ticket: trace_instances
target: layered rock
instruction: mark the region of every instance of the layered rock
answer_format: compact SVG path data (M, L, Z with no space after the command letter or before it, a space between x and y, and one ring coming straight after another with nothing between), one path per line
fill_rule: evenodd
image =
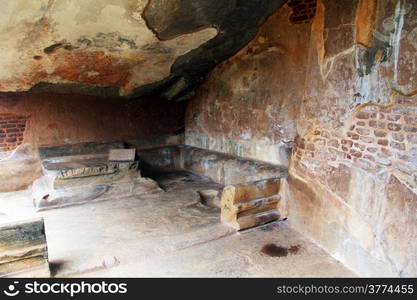
M282 0L268 1L264 0L233 2L198 0L141 0L137 1L125 0L87 1L78 0L58 1L43 0L39 1L8 0L3 2L0 17L0 46L3 55L0 59L0 91L25 91L30 89L48 91L75 91L80 93L106 95L131 95L135 96L152 93L157 93L166 98L170 99L183 97L192 91L203 75L219 62L232 55L248 42L268 15L286 1Z
M43 219L39 219L15 221L2 222L0 218L0 277L50 277L50 272L48 260L48 253Z

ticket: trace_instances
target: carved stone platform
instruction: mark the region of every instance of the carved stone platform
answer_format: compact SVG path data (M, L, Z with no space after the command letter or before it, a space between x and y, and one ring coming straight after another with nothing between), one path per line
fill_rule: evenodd
M223 189L219 193L215 193L211 196L213 204L220 198L221 216L221 221L237 230L241 230L261 225L281 218L281 198L280 194L281 180L287 177L288 171L286 167L237 157L221 153L188 146L171 146L143 150L139 151L140 160L142 165L150 169L169 170L175 169L184 170L208 177L219 184L223 185ZM207 198L203 190L200 196Z

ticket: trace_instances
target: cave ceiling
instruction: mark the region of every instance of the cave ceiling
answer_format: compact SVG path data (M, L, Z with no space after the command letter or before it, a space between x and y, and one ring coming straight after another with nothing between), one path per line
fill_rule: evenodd
M234 54L252 39L263 22L286 1L280 0L87 0L1 0L0 21L0 92L41 91L75 93L133 98L149 95L156 95L169 100L187 99L209 71L216 65Z

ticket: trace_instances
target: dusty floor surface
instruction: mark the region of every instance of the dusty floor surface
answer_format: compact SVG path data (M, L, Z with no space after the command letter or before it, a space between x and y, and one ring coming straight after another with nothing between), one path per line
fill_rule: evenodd
M56 277L247 277L351 277L356 275L332 258L320 248L291 229L283 222L275 222L262 227L237 233L220 223L218 209L202 205L197 190L216 188L216 184L190 174L177 172L156 177L164 191L140 196L99 202L35 213L44 217L52 273ZM0 219L23 218L34 214L29 190L15 193L0 194Z

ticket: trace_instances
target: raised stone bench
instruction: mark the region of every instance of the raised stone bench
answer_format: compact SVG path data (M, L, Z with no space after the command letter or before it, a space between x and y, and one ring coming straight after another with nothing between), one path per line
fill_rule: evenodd
M158 186L153 180L141 177L138 161L109 161L109 153L117 149L124 149L124 144L120 142L114 143L85 143L64 146L40 148L39 153L41 161L43 176L32 184L32 195L35 207L39 210L61 207L94 201L125 197L132 195L160 190Z
M225 186L220 193L221 211L221 218L222 222L238 230L244 229L264 224L279 219L281 215L279 209L281 180L288 175L287 168L253 160L244 159L221 153L188 146L167 146L139 151L139 158L142 166L149 169L162 171L171 170L183 170L205 176Z
M9 221L5 223L0 222L0 277L50 277L50 272L48 260L48 254L45 233L44 222L42 218L37 219L20 221Z

